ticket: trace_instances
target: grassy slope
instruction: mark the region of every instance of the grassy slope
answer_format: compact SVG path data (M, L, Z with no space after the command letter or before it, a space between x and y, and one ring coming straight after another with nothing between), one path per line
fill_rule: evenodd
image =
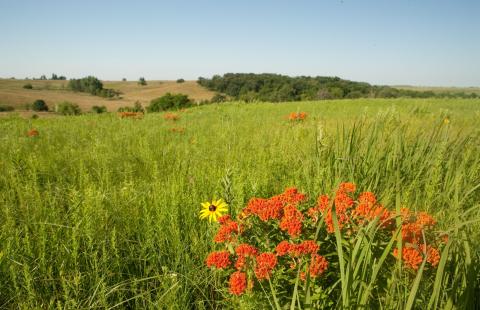
M392 86L392 87L400 89L419 91L432 91L436 93L440 93L449 92L454 93L459 92L463 92L467 94L474 93L479 94L480 96L480 87L447 87L419 86L399 85L397 86Z
M194 81L187 81L183 83L177 83L174 81L147 81L149 85L141 86L134 81L128 82L104 81L104 87L120 90L123 94L121 100L111 100L82 93L75 93L64 89L67 85L69 81L12 80L8 79L0 79L0 104L11 105L19 109L24 109L26 103L30 103L37 99L42 99L46 101L48 105L54 106L57 102L68 101L76 103L85 111L89 111L92 106L97 105L105 105L109 111L116 111L119 107L131 105L138 100L145 106L153 99L161 96L168 92L177 93L183 93L188 95L193 99L198 101L211 98L214 93L207 90L200 86ZM22 88L26 83L31 83L35 89L30 90Z
M401 205L434 213L440 222L440 229L450 228L457 218L456 205L462 210L477 206L480 198L478 189L465 196L480 180L480 134L477 121L480 114L480 100L348 100L310 103L209 105L193 108L174 123L164 120L161 114L147 114L143 120L120 119L113 115L89 115L48 119L26 120L15 118L0 120L0 221L0 305L24 308L72 308L107 307L120 304L134 309L166 305L174 309L239 307L235 300L224 299L220 290L226 283L203 266L205 255L211 250L213 229L197 218L200 202L226 194L220 182L229 168L232 172L233 209L239 210L253 196L267 197L280 192L287 186L296 185L313 199L320 193L330 191L338 181L353 181L363 190L369 190L379 194L381 200L389 209L394 207L397 164L401 175ZM457 233L451 231L452 249L458 255L452 265L475 276L471 269L464 269L465 246L469 244L472 257L478 256L479 227L469 223L468 239L463 244ZM310 115L304 123L294 125L285 120L285 114L304 110ZM418 305L431 296L431 287L421 282ZM41 135L33 140L24 135L31 126L37 128ZM478 220L480 216L477 211L468 214L468 220ZM171 132L171 127L184 127L185 133ZM405 296L392 295L394 301L401 302ZM459 291L458 287L450 290L444 297Z

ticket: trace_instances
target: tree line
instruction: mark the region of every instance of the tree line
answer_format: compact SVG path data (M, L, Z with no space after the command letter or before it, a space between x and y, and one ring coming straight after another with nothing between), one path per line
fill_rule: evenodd
M283 75L266 73L262 74L246 73L227 73L222 76L215 74L211 79L200 77L196 82L210 90L225 94L235 100L250 101L260 101L279 102L292 101L355 98L397 98L401 97L422 98L444 97L459 98L478 98L479 96L475 93L468 94L464 92L448 92L436 93L432 91L420 91L400 89L387 86L382 86L372 85L368 83L345 80L338 77L323 77L319 76L315 77L306 76L292 77Z

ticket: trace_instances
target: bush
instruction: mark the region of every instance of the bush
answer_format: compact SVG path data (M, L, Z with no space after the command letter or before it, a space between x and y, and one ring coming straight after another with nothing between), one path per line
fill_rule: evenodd
M37 99L32 105L32 110L37 111L48 111L49 109L45 101L40 99Z
M31 83L28 83L24 85L23 88L26 89L33 89L33 87Z
M59 103L56 107L56 112L60 113L64 115L77 115L81 114L81 110L79 106L76 104L69 102L65 101L61 103Z
M140 77L138 83L139 85L143 86L147 85L147 83L144 77Z
M187 95L181 94L174 94L168 93L163 96L152 100L147 108L147 112L156 112L170 110L176 110L189 107L192 105L192 101L188 97Z
M219 103L224 102L228 99L227 98L225 95L218 93L214 95L211 100L212 103Z
M0 112L5 112L14 111L14 107L13 106L1 105L0 106Z
M178 83L183 83L186 81L182 78L178 79L175 81Z
M94 114L95 113L99 114L107 112L107 110L105 106L96 106L96 105L91 108L91 110Z

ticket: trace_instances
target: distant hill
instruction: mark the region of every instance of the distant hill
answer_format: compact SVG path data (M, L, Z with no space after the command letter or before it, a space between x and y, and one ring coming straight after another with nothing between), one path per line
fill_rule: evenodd
M63 101L69 101L78 104L83 111L89 111L93 105L105 105L109 111L116 111L119 107L128 106L132 106L138 100L145 106L149 104L150 100L162 96L168 92L175 93L182 93L187 95L195 101L209 100L216 94L199 85L194 81L186 81L182 83L178 83L175 81L147 81L147 85L143 86L137 84L137 81L102 81L105 88L115 89L121 92L121 99L108 99L86 93L74 92L67 89L68 80L32 80L0 79L0 105L6 105L13 106L18 110L24 109L26 103L31 103L37 99L42 99L46 101L49 106L53 107L54 105ZM34 89L24 89L23 86L30 83Z
M408 97L417 98L450 97L475 98L479 95L476 93L444 92L438 93L428 90L423 91L419 90L398 88L387 86L370 85L369 83L345 80L338 77L312 77L306 76L292 77L283 75L266 73L262 74L244 73L227 73L222 76L216 75L209 79L200 77L197 82L201 85L212 91L223 93L236 100L277 102L286 101L315 100L353 98L389 98Z

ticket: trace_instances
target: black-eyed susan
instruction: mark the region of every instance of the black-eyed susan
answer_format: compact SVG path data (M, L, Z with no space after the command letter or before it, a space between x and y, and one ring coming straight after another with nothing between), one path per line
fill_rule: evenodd
M208 202L201 203L202 207L202 209L200 212L200 219L204 219L208 218L209 222L217 222L218 218L222 216L228 209L228 205L222 200L224 199L220 199L216 200L214 199L210 202L206 201Z

